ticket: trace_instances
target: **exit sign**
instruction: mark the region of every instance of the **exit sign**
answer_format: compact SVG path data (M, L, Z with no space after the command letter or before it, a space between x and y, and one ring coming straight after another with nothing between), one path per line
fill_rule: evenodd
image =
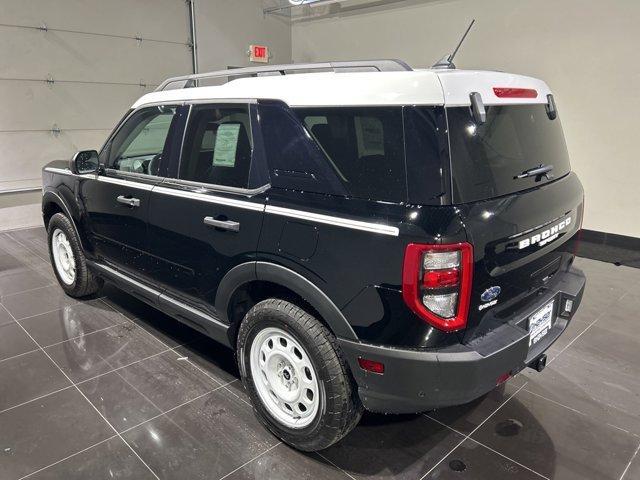
M263 45L250 45L249 49L249 53L250 61L253 62L268 63L269 59L269 54L268 47Z

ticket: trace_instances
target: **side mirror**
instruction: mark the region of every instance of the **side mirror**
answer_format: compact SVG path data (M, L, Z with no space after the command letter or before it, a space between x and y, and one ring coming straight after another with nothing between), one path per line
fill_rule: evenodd
M85 174L98 172L99 164L98 152L94 150L88 150L84 151L80 151L75 154L70 161L69 167L72 173L77 174Z

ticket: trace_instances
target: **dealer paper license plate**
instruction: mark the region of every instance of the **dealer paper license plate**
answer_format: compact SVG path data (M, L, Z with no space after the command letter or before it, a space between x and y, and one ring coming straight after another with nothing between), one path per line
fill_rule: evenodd
M554 301L552 300L530 317L529 322L529 345L530 347L535 344L547 334L550 330L552 325L552 321Z

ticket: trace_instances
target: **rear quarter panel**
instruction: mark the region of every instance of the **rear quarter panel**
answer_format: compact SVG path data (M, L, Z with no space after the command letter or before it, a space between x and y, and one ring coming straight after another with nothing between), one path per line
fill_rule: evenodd
M407 308L402 299L402 266L406 245L413 242L428 243L446 241L464 241L466 238L455 207L423 207L272 189L269 195L258 251L258 260L279 264L300 274L320 288L343 313L359 338L364 341L386 345L420 347L458 341L458 336L445 334L430 327ZM397 235L383 234L270 213L269 205L305 212L317 213L341 219L348 219L397 227Z

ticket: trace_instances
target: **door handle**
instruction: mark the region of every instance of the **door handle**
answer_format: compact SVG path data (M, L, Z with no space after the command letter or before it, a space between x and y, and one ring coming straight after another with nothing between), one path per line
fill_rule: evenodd
M127 205L131 207L139 207L140 205L140 200L136 198L127 197L122 195L117 197L117 202Z
M240 228L239 222L228 220L217 220L212 217L205 217L203 221L205 225L211 226L229 231L238 232Z

